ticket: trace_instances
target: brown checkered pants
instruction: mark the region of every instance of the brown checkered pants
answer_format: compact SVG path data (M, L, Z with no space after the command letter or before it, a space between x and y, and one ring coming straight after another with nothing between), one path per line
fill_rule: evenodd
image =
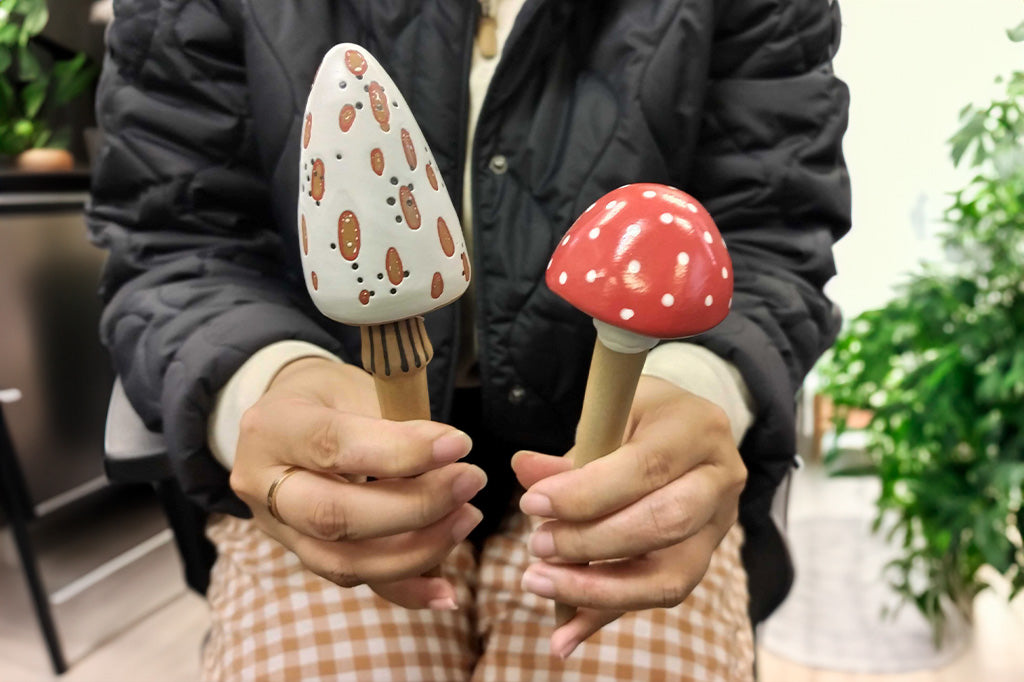
M529 681L616 682L649 680L746 682L752 680L753 644L747 609L746 578L738 556L743 533L734 526L715 553L704 580L679 607L629 613L590 637L564 662L550 652L548 641L554 623L553 602L521 590L521 575L530 561L527 545L531 522L517 512L488 540L479 556L467 542L454 549L442 569L457 588L459 611L404 610L380 598L366 586L344 589L304 570L296 557L258 530L250 521L225 516L212 521L207 532L219 551L208 594L213 623L203 655L203 674L206 681L457 681L502 682Z

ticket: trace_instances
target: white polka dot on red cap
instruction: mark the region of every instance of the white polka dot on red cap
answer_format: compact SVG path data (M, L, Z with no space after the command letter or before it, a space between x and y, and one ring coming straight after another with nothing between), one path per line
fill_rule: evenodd
M687 252L680 252L677 256L677 263L682 266L688 265L690 259Z
M615 200L613 200L608 202L605 206L605 210L610 210L616 207L617 203Z
M666 293L661 297L661 302L664 307L671 307L674 303L675 300L673 294Z
M589 238L593 240L598 238L600 234L600 228L596 227L590 230L588 234Z
M564 285L566 283L567 279L567 273L563 271L559 276L559 283Z
M671 213L663 213L659 216L659 220L664 224L670 224L674 222L675 218Z
M727 279L728 277L728 271L726 267L723 267L721 273L722 271L722 275L723 279Z
M639 272L641 268L640 262L636 260L633 260L628 263L627 268L627 272L631 274L635 274Z
M655 191L651 190L647 190L642 193L642 197L649 199L654 198L657 194Z
M713 298L711 294L707 295L704 302L706 307L710 307L713 302Z
M585 276L585 280L589 283L593 283L597 278L597 272L594 270L589 270Z
M635 223L628 226L625 232L628 237L634 238L638 236L641 231L641 227Z
M621 319L625 320L629 320L634 317L634 310L627 308L621 309L619 314Z
M705 231L704 234L704 239L706 243L710 244L713 242L713 238L709 231Z

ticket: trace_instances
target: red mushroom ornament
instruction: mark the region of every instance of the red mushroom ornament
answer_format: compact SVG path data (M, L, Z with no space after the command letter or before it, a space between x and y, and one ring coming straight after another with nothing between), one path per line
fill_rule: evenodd
M626 185L604 195L577 219L555 250L545 275L549 289L592 317L598 334L592 359L576 441L568 455L577 468L620 448L636 388L648 351L660 340L692 336L711 329L725 318L732 304L733 280L732 263L720 233L706 209L691 196L670 186L643 183ZM571 619L574 609L558 603L556 611L559 625Z

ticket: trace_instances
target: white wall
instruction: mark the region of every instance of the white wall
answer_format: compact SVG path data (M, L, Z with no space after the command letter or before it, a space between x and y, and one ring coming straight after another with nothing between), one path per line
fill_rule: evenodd
M851 90L850 126L844 144L853 190L853 230L835 247L839 276L829 284L828 293L842 307L848 318L866 309L882 305L891 295L892 287L923 258L940 258L935 237L943 209L948 205L947 193L962 186L964 174L953 169L946 140L956 131L959 111L967 103L985 103L1000 90L993 79L1024 68L1024 45L1010 42L1004 31L1024 21L1024 3L1019 0L839 0L843 18L843 37L834 66Z

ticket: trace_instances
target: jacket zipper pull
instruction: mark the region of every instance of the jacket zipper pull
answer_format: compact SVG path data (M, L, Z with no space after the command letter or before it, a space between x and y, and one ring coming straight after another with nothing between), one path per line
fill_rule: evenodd
M481 14L478 24L477 31L477 42L481 55L487 59L491 59L495 57L497 53L496 19L493 14L492 4L491 0L480 0Z

